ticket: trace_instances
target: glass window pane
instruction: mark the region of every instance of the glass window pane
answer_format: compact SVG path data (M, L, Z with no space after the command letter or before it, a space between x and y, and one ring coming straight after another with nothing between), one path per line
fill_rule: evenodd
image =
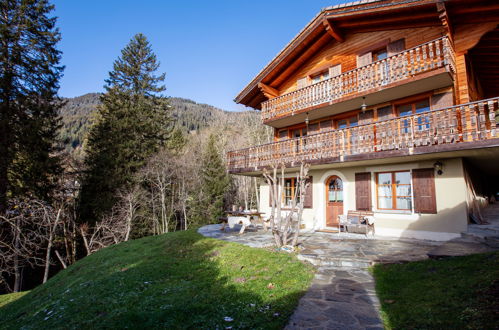
M377 113L378 121L386 120L392 117L392 108L391 106L387 106L382 108L377 109Z
M338 123L338 129L343 129L347 127L347 121L345 120L339 120Z
M349 126L351 126L349 127L358 126L358 120L356 116L354 117L349 118Z
M410 184L410 178L411 180L410 172L396 172L395 175L395 183L398 184Z
M336 191L336 201L338 202L342 202L343 200L343 193L340 189L339 191Z
M327 120L325 121L321 121L320 124L320 130L323 131L331 130L332 128L332 122L331 120Z
M386 196L388 197L378 197L378 208L383 209L392 209L392 197L390 196Z
M286 130L281 130L283 131L279 131L279 139L286 139L288 136L288 131Z
M391 184L392 182L392 173L378 173L378 184Z
M325 80L329 78L329 73L327 72L323 74L322 79Z
M396 195L399 196L411 196L411 186L409 185L397 185L396 188Z
M400 116L405 116L412 115L412 104L408 104L406 105L398 106L398 111Z
M415 107L416 109L416 113L418 113L425 112L430 110L429 100L427 99L424 100L416 103Z
M336 195L334 190L330 190L328 193L328 200L329 202L333 202L336 201Z
M385 186L379 185L378 188L378 196L392 196L392 186L390 185Z
M316 76L312 78L312 83L316 83L320 81L321 80L320 75Z
M317 123L313 124L310 124L308 128L309 135L310 134L314 134L318 133L319 129L319 124Z
M408 210L412 209L411 200L411 198L409 197L397 197L396 202L396 208L399 209Z

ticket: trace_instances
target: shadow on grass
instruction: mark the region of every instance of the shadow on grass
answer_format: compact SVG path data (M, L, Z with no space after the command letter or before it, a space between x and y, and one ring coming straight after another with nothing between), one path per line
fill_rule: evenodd
M100 251L83 259L24 296L0 309L1 328L147 328L282 328L310 283L312 275L311 268L299 262L292 256L202 237L196 233L190 231L174 233L127 242Z
M437 260L429 260L405 264L383 265L376 265L373 270L376 280L376 288L381 304L385 326L390 329L499 329L499 316L497 312L499 308L499 252L496 252Z

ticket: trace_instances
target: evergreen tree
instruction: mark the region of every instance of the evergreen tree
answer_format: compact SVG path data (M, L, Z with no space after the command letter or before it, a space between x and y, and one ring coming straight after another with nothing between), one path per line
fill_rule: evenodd
M101 98L102 103L98 110L98 120L89 132L87 147L87 155L85 160L86 170L83 180L80 198L80 221L94 222L102 215L110 210L116 201L115 195L118 189L125 189L134 183L134 175L144 164L146 159L154 153L167 142L171 131L171 127L168 101L159 94L166 89L161 83L165 80L165 74L156 75L159 64L145 36L141 34L136 34L122 51L120 57L115 61L105 85L106 92Z
M57 94L63 67L59 65L61 53L56 47L61 35L55 26L57 18L49 16L54 7L46 0L1 0L0 5L0 212L5 209L7 199L12 196L29 194L44 199L49 197L55 177L60 170L59 160L55 155L54 145L60 123L58 110L62 104Z
M224 198L230 185L230 178L227 173L225 165L221 156L217 148L215 135L211 134L208 140L206 148L203 157L203 163L201 171L202 181L202 199L206 211L205 215L207 223L214 223L218 221L218 217L222 216L224 212Z

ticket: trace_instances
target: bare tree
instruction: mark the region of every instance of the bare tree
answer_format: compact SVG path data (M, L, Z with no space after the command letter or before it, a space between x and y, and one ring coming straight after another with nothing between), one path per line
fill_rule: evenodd
M263 173L264 177L269 186L270 192L270 201L271 207L270 224L276 245L279 247L290 244L296 247L298 240L299 232L302 220L305 196L305 193L309 184L308 177L309 165L301 163L299 172L296 177L296 188L290 202L289 210L285 215L281 211L282 200L281 198L284 191L285 169L284 164L274 165L271 169L271 174L266 168ZM292 233L292 238L289 243L289 234Z
M63 210L60 208L56 210L48 204L39 200L32 199L30 200L11 200L9 207L6 213L0 216L1 223L0 232L0 284L3 284L10 291L18 292L21 288L22 280L22 271L24 267L44 267L43 282L46 282L51 262L50 258L55 237L60 235L62 228L61 215ZM7 278L13 275L14 281L12 288L8 283Z

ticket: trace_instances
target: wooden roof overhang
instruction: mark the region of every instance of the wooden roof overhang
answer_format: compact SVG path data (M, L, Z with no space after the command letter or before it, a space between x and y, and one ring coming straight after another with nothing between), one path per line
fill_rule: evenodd
M316 15L308 25L272 60L263 69L237 96L234 101L256 109L260 109L261 103L271 97L275 97L278 90L286 80L328 43L342 43L348 34L356 33L436 26L444 26L452 40L454 25L483 22L499 21L499 3L495 0L364 0L326 8Z

